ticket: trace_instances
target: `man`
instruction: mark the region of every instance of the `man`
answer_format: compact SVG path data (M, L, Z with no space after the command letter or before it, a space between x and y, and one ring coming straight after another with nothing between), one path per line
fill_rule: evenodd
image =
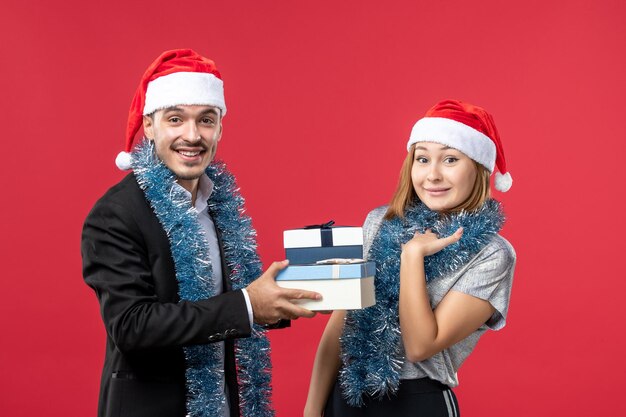
M134 170L97 202L85 221L81 245L84 278L98 297L107 334L106 354L100 390L99 416L271 416L269 374L269 346L262 327L252 325L271 325L283 319L314 316L313 312L292 304L290 300L304 298L319 299L319 293L282 289L273 282L277 273L287 262L275 263L263 274L256 252L255 233L247 216L243 215L243 202L232 177L221 163L212 163L222 132L222 119L226 113L222 81L214 63L191 50L174 50L163 53L146 71L134 97L129 114L125 151L115 160L120 168ZM145 139L133 149L134 137L142 123Z

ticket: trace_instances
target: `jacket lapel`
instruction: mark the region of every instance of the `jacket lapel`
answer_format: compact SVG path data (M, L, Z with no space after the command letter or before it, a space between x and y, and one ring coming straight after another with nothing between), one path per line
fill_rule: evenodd
M228 265L224 256L224 251L223 247L222 234L217 225L215 229L220 250L220 257L222 269L222 280L224 292L230 291L232 290L232 286L229 278L231 274L231 270Z

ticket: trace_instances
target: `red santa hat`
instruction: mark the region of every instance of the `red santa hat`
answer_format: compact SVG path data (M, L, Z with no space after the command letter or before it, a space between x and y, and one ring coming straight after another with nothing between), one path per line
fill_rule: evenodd
M214 62L202 56L190 49L177 49L164 52L150 65L143 75L130 107L127 126L125 151L121 152L116 159L116 165L123 170L131 169L131 158L130 154L135 136L142 124L143 116L168 107L179 105L210 105L221 109L222 117L226 114L224 95L223 82Z
M458 150L485 167L493 174L495 166L498 170L495 179L495 187L498 191L505 192L509 190L512 185L512 178L506 167L506 163L502 144L492 116L480 107L456 100L444 100L432 107L414 126L407 144L407 151L414 143L423 142L433 142L442 144Z

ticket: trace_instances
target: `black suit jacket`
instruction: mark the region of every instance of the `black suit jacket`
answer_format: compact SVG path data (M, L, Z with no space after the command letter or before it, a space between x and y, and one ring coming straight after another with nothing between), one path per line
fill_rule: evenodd
M95 205L85 221L82 237L83 274L86 282L97 293L107 334L106 353L99 400L99 417L128 416L173 417L185 415L185 362L182 346L221 341L226 340L225 374L230 396L231 416L239 416L238 398L232 338L249 337L251 330L245 300L241 291L230 291L229 279L224 281L224 294L196 302L180 301L177 293L178 287L168 239L133 175L129 174L119 183L110 189ZM222 260L223 275L227 278L229 270Z

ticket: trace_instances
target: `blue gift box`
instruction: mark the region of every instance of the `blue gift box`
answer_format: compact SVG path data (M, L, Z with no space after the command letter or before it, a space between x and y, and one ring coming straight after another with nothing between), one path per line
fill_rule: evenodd
M332 227L333 221L320 225L308 226L302 229L286 230L283 235L286 257L292 265L303 264L310 264L321 260L335 258L344 258L363 259L363 235L361 227Z
M279 272L275 281L304 280L341 279L355 279L375 276L376 267L374 262L358 262L360 263L343 264L301 265L292 265Z

